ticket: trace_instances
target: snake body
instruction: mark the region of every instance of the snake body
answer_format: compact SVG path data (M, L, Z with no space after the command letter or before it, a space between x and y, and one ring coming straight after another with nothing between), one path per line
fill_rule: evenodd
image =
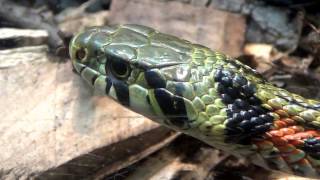
M145 26L127 24L115 26L93 27L74 36L69 48L74 69L97 91L111 97L122 105L151 119L163 125L194 137L212 146L237 156L246 157L256 164L265 168L307 177L320 178L320 102L305 98L274 86L263 79L256 71L232 58L203 46L162 33Z

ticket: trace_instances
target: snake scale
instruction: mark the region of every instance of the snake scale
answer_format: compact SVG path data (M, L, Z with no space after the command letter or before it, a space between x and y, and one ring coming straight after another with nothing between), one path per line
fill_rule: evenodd
M119 103L130 109L174 130L190 135L214 147L240 157L245 157L255 164L271 170L276 170L305 177L320 178L320 102L315 100L307 99L274 86L266 81L253 69L228 56L205 47L170 35L164 34L146 26L129 24L113 26L92 27L74 36L69 46L69 50L73 66L77 73L97 91L109 96Z

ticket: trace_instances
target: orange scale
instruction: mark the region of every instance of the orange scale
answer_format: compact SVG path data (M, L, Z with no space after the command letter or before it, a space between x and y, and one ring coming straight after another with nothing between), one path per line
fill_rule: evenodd
M317 131L313 130L304 131L307 133L311 136L313 137L317 137L320 136L320 133Z
M288 141L295 140L299 140L302 138L299 136L296 135L298 134L295 134L291 135L286 135L282 137Z
M299 134L302 139L311 138L317 135L316 134L316 133L312 131L304 131L306 132L296 133Z
M302 132L304 131L304 128L302 126L298 126L294 125L296 126L291 126L289 127L295 131L295 133Z
M304 141L303 140L299 140L293 139L295 140L290 140L289 143L296 147L299 147L304 145Z
M301 132L297 133L291 136L295 137L293 138L296 139L298 140L307 138L312 137L312 134L305 132Z
M281 137L277 137L275 136L271 138L271 142L272 141L274 145L279 146L283 146L287 144L289 142L287 140Z
M275 120L277 121L274 121L274 125L276 129L281 129L279 128L287 127L287 124L283 121L279 120Z
M280 120L284 121L287 125L287 126L291 126L296 124L294 120L290 118L284 118Z
M285 135L290 135L295 134L295 131L293 129L289 128L283 128L279 130Z
M310 138L314 137L316 135L314 133L310 132L305 132L303 138L303 139Z
M267 133L270 133L271 137L272 136L282 137L284 135L283 132L282 132L279 130L273 130Z
M300 165L307 166L311 166L310 162L305 158L301 159L301 160L296 163L299 163Z

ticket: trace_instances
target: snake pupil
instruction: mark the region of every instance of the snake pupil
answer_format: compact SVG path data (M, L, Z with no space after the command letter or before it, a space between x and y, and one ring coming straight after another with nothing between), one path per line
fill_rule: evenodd
M110 69L112 73L112 75L116 77L116 78L123 79L127 78L130 74L130 68L128 64L124 62L120 61L110 60Z

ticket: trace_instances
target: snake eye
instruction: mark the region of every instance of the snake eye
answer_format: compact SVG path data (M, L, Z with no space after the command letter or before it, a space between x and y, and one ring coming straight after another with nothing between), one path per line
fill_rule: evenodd
M109 71L111 72L113 76L119 79L124 79L128 78L131 72L131 69L128 63L118 60L113 60L111 59L107 61L109 62L108 65Z
M86 59L87 55L87 51L83 48L82 48L78 50L77 50L75 55L78 60L82 61Z

